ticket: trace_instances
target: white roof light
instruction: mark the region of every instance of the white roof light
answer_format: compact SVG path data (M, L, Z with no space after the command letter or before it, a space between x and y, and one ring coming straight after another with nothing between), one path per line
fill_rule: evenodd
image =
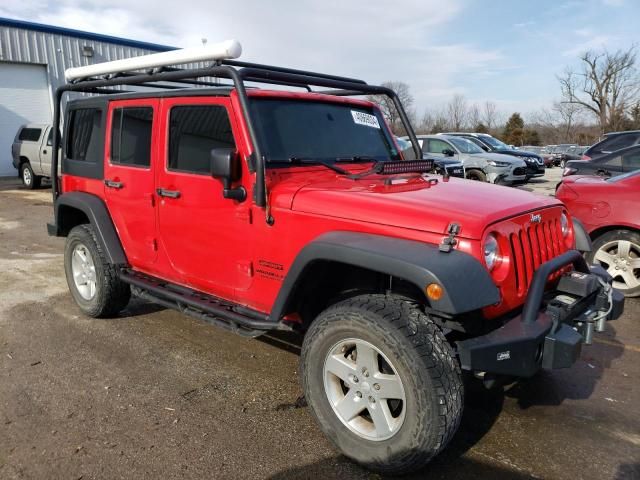
M228 40L220 43L191 48L176 50L101 63L80 67L70 68L65 71L65 79L69 81L113 73L132 71L172 65L177 65L203 61L211 61L238 58L242 52L242 48L239 42L235 40Z

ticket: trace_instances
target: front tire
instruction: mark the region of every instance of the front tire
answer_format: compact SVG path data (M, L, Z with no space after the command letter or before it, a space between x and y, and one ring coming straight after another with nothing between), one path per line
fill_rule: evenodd
M613 287L619 290L627 297L635 297L640 296L640 233L633 231L621 229L607 232L594 239L591 252L587 253L587 259L590 263L603 266L613 278Z
M79 307L86 315L96 318L112 317L125 308L129 301L131 293L129 285L121 281L118 274L117 266L109 263L98 241L92 225L83 224L75 227L70 231L65 243L64 264L66 277L70 292Z
M36 175L31 167L29 162L23 162L20 167L20 175L23 185L28 189L35 189L39 187L41 183L41 177Z
M340 302L321 313L306 333L301 355L302 381L307 400L322 430L343 454L366 467L387 474L400 474L414 471L425 465L446 446L458 428L463 408L463 388L459 366L451 347L438 327L420 310L408 302L392 296L378 295L362 295Z

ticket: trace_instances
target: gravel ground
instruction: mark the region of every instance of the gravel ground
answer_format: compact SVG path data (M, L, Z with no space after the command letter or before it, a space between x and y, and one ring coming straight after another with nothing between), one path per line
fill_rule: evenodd
M283 479L338 478L379 479L340 456L322 435L302 402L298 376L298 339L279 336L252 341L136 300L116 320L94 320L82 316L68 295L62 265L63 240L46 236L45 223L51 218L50 190L25 191L13 180L0 182L0 452L0 479L182 478L264 478ZM640 479L640 302L629 301L624 317L611 325L593 346L584 348L582 358L572 369L543 374L504 393L490 393L474 387L468 391L462 428L445 453L414 478L474 478ZM521 187L552 195L561 169L548 170L546 179Z

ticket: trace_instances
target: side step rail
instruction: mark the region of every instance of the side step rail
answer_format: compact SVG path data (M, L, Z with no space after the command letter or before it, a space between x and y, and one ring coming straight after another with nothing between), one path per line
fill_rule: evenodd
M213 296L206 294L178 285L173 284L129 269L122 269L119 274L122 281L131 285L133 294L146 300L184 313L219 327L225 328L244 336L256 337L272 330L292 330L289 326L281 322L276 322L269 320L267 315L233 303L224 301Z

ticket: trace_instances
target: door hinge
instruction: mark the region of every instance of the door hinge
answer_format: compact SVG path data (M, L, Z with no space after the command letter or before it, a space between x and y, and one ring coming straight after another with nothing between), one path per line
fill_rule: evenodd
M152 192L152 194L150 194L150 202L152 207L155 207L155 196Z
M243 275L247 276L248 277L252 277L253 275L253 264L251 261L245 262L241 261L237 263L237 265L238 271Z
M158 246L157 241L156 239L153 239L151 243L152 243L152 247L153 251L157 251L158 250Z

